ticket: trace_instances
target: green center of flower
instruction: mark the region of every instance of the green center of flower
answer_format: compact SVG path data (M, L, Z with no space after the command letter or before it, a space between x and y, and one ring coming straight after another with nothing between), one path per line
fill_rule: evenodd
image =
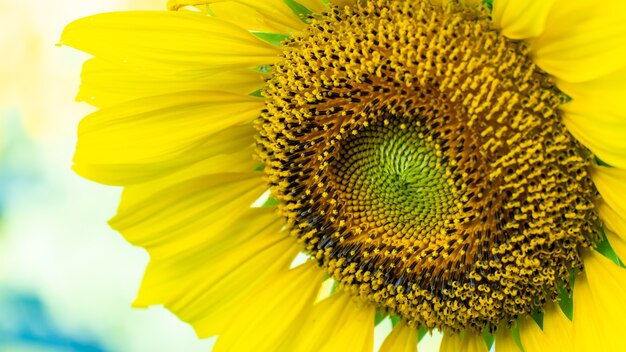
M343 206L346 213L352 214L354 222L363 223L365 227L370 222L380 223L379 227L386 227L385 231L399 241L405 241L408 236L414 235L416 227L428 227L447 213L447 209L455 206L454 194L450 185L444 182L447 169L443 164L435 145L430 146L420 129L414 121L390 116L382 122L360 129L341 143L341 151L336 162L332 162L329 173L336 185L336 198Z
M265 89L266 109L257 123L258 154L265 164L270 187L291 232L345 290L403 318L411 325L459 331L469 329L480 331L510 325L518 316L542 311L545 302L556 300L562 287L569 288L571 270L583 268L579 250L590 245L599 237L593 203L597 194L587 170L591 155L568 133L559 116L558 108L565 98L531 60L524 43L511 41L492 28L487 14L463 5L436 6L427 1L373 0L351 8L338 9L314 19L307 30L285 44L284 60L275 66Z

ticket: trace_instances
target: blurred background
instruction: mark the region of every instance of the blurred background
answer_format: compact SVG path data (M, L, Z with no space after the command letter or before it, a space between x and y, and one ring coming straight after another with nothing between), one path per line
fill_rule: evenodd
M78 121L94 109L84 103L75 103L74 98L78 90L81 66L87 55L67 47L56 47L63 27L73 20L95 13L133 9L164 9L166 0L20 0L16 1L0 0L0 352L119 351L130 352L191 351L210 351L213 340L198 340L190 327L162 308L130 309L149 257L144 250L131 246L105 224L115 211L120 191L81 179L70 170ZM440 335L421 341L420 351L436 351ZM389 321L377 326L377 346L389 329Z
M211 341L197 339L191 328L160 307L144 310L130 309L148 258L144 251L129 245L105 223L114 214L119 194L119 189L99 185L80 178L70 170L78 120L93 109L89 105L73 102L79 83L81 64L88 56L70 48L55 46L65 25L75 19L100 12L134 9L164 9L165 0L54 0L0 0L0 351L210 351Z

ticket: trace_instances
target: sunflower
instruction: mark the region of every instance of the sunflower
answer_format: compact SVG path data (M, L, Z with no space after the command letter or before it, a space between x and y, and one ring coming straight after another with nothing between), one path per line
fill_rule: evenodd
M486 351L495 344L496 351L620 351L626 289L626 271L619 258L626 258L626 112L623 96L626 90L626 3L621 1L443 0L263 0L169 0L169 11L106 13L78 20L65 28L61 42L95 56L84 64L79 98L101 109L81 121L74 168L80 175L105 184L125 186L118 214L110 222L131 243L147 249L151 258L134 306L163 305L194 327L199 337L218 336L214 351L372 351L375 323L388 316L394 327L380 347L381 351L416 351L419 338L437 329L443 333L440 351Z

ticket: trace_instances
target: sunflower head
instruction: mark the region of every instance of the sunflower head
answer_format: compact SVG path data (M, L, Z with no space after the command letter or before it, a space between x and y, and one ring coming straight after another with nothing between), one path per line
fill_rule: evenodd
M169 0L169 11L102 14L74 22L63 33L63 42L97 56L85 64L80 98L102 108L81 122L75 164L77 172L104 183L126 186L118 214L110 223L130 241L147 249L152 256L135 306L162 304L193 325L200 337L219 335L214 351L372 351L374 316L391 316L395 327L381 346L381 352L415 352L417 341L428 331L443 330L442 351L487 351L495 335L498 351L593 350L622 351L620 324L625 314L621 303L626 294L626 272L619 258L626 258L626 117L623 99L626 83L626 2L619 1L443 0ZM271 195L271 202L258 205L262 192ZM298 265L297 253L310 259Z
M257 124L258 149L273 192L292 232L330 274L352 292L408 320L412 325L457 330L494 330L501 324L510 325L518 316L541 310L545 302L555 300L561 289L570 287L571 270L583 268L579 252L598 238L598 222L593 203L597 195L587 169L593 156L568 133L557 109L567 98L532 61L526 43L507 39L494 28L486 11L454 3L442 7L425 1L378 1L333 10L312 19L307 29L284 44L283 60L275 65L264 93L267 105Z

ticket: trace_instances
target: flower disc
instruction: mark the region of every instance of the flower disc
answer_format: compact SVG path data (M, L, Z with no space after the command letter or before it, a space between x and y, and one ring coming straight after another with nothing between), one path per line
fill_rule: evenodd
M570 272L583 267L579 252L598 238L597 219L593 204L597 194L587 170L592 156L567 132L557 109L566 98L531 60L524 43L508 40L493 28L485 11L458 4L442 7L426 1L369 1L351 8L337 9L312 20L307 30L284 44L284 59L274 67L265 92L266 108L257 124L258 153L265 166L270 186L290 229L333 278L354 294L404 318L410 325L459 331L492 329L510 324L520 315L542 311L545 301L556 300L560 289L570 287Z

